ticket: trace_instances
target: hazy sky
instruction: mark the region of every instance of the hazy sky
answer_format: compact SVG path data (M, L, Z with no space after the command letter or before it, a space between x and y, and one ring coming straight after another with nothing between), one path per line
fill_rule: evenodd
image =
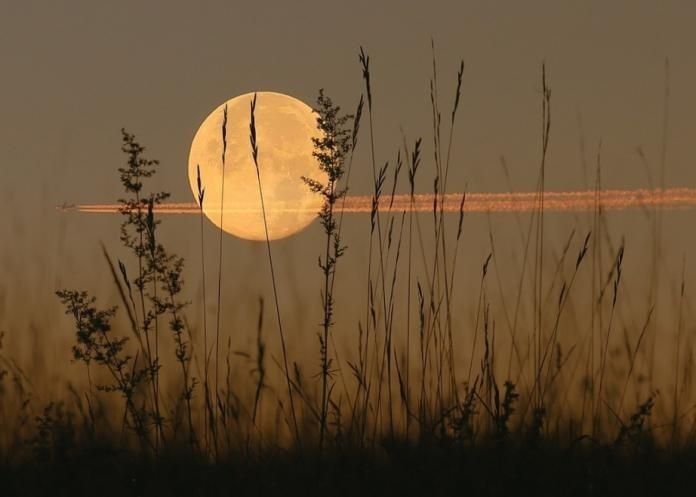
M643 187L656 180L662 140L666 57L670 65L670 99L666 183L675 186L696 186L694 138L696 115L695 2L634 0L560 1L281 1L117 2L4 0L0 5L0 155L2 163L0 227L6 235L0 248L5 313L0 322L8 327L11 302L51 301L56 285L91 286L108 282L99 254L99 240L117 250L117 218L58 214L52 207L63 202L110 202L122 194L115 169L122 164L119 129L124 126L135 134L163 164L155 188L171 191L175 200L192 201L186 175L188 148L198 125L213 108L233 96L257 89L285 92L311 103L321 86L349 111L353 109L363 87L356 53L363 45L372 58L378 162L393 159L401 142L400 126L410 141L423 134L426 158L432 155L428 85L431 68L430 37L435 38L443 109L449 109L459 58L466 64L451 188L496 191L508 189L498 158L504 154L510 166L513 189L533 189L540 148L540 66L546 60L552 92L552 122L548 188L577 189L595 181L591 172L583 174L579 142L583 135L590 170L600 138L603 143L604 184L614 187ZM314 257L299 259L297 254L320 234L316 228L280 245L288 273L314 267ZM184 255L196 255L196 220L175 220L168 227ZM679 241L694 213L677 213L665 224L666 236ZM370 192L365 146L353 186L354 193ZM247 257L259 253L258 246L229 238L227 249ZM617 237L646 225L641 220L621 215ZM676 246L676 259L693 248L693 241ZM644 148L650 169L643 167L635 149ZM487 250L484 242L471 263L476 267ZM431 189L430 176L420 188Z
M696 180L688 159L696 105L696 64L694 60L696 4L689 1L471 1L235 2L107 2L79 1L37 2L5 1L0 8L0 59L2 66L0 140L6 181L13 181L13 189L28 193L42 180L50 183L50 201L82 201L112 199L119 189L111 173L119 158L119 128L124 126L136 133L165 166L163 185L177 196L188 196L184 164L195 129L211 109L231 96L263 88L289 93L311 103L319 87L324 87L338 101L352 109L362 89L356 51L362 44L371 55L378 126L382 135L380 157L392 155L399 143L399 125L411 136L429 133L428 82L430 67L430 36L435 38L439 61L443 107L449 106L458 58L464 58L466 66L458 155L465 162L470 186L498 190L498 155L506 154L523 187L531 184L523 175L538 151L539 85L540 63L547 60L553 96L552 182L567 188L578 186L578 115L582 116L589 149L602 137L605 144L607 174L630 171L635 165L634 148L641 143L649 155L656 152L660 141L665 56L670 58L672 82L670 129L670 182ZM616 174L616 181L632 186L646 182L641 170L635 175Z

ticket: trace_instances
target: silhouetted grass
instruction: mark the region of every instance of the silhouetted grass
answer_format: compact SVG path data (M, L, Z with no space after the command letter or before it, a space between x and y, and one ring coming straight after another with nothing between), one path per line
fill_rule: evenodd
M364 273L365 293L353 296L366 307L350 320L349 350L339 350L335 337L335 291L341 284L336 264L348 249L342 237L343 203L357 146L364 96L360 97L353 122L320 90L317 103L319 137L312 142L327 184L304 178L310 189L324 199L319 218L326 238L315 248L321 274L321 315L317 315L319 348L310 368L290 358L278 296L279 282L268 231L255 111L256 97L251 101L249 136L261 203L281 355L279 360L263 331L265 298L248 314L256 319L254 351L235 350L222 322L223 236L219 231L215 336L210 344L206 314L205 259L201 259L203 372L191 368L198 339L187 322L182 259L163 246L155 206L169 197L165 192L148 192L146 186L157 167L131 133L122 132L126 166L118 170L127 198L121 200L121 239L130 259L115 263L104 246L108 269L116 287L120 308L83 290L64 289L56 292L74 328L73 360L84 365L86 392L75 386L46 400L31 397L31 375L3 352L0 332L0 487L2 495L201 495L262 494L309 495L370 493L376 495L672 495L696 485L696 423L693 417L693 326L685 322L689 295L685 268L674 312L678 315L671 383L658 390L654 383L655 291L647 305L636 309L639 328L619 321L622 301L627 295L624 261L632 247L613 243L598 203L589 230L574 226L558 254L549 247L543 202L551 127L551 94L544 65L541 78L541 143L537 187L539 207L525 227L519 219L521 265L519 276L504 276L490 223L490 250L479 263L480 272L462 275L457 266L469 241L462 196L458 218L450 223L444 212L458 110L464 97L464 62L458 65L449 120L443 123L434 42L430 100L432 115L432 158L426 158L423 138L404 138L393 162L379 160L374 123L378 101L368 55L361 47L359 58L369 119L372 207L365 228L368 245ZM392 210L395 192L407 188L414 206L416 192L432 187L433 208L427 215ZM221 131L221 175L226 175L227 111L225 106ZM198 200L202 219L206 180L198 173ZM473 298L471 319L461 318L464 298ZM597 198L601 185L601 146L594 180ZM473 297L459 290L464 277L475 284ZM651 281L656 281L659 242L655 242ZM495 300L493 284L514 298ZM249 364L251 382L235 373ZM115 318L125 308L126 330ZM205 248L201 223L201 256Z

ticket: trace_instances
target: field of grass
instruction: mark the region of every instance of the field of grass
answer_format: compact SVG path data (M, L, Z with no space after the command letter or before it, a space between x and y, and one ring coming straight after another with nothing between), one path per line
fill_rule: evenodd
M324 240L308 257L318 258L319 287L302 289L321 298L320 312L308 320L314 341L302 351L288 343L293 331L277 290L283 271L268 239L257 277L270 279L272 292L259 298L257 307L236 310L256 323L250 349L233 349L220 309L226 305L224 246L226 234L206 235L205 218L200 208L200 260L183 260L164 241L168 227L155 212L169 194L153 190L157 166L132 134L122 131L124 165L118 171L123 190L120 260L112 247L103 246L104 269L113 281L113 296L99 296L77 289L53 288L73 331L72 356L63 359L82 371L80 380L45 388L52 394L36 396L31 366L17 361L0 345L0 494L5 495L303 495L368 493L378 495L690 495L696 487L696 424L693 381L694 337L685 269L668 304L659 304L661 212L647 213L652 231L651 266L627 278L625 257L633 248L615 239L599 204L583 223L566 226L561 245L552 244L543 206L548 146L552 136L552 98L544 67L541 74L538 209L531 216L517 216L516 270L504 274L491 228L490 251L473 274L460 271L468 239L464 192L459 214L445 215L443 195L456 190L448 181L464 74L461 63L450 96L442 97L435 60L431 79L432 135L400 143L389 163L377 157L370 59L361 49L360 62L365 86L354 113L347 115L321 91L316 103L322 138L315 141L315 154L329 182L307 181L307 187L325 199L319 218ZM366 264L343 265L351 243L343 229L343 202L353 174L371 174L373 209L365 223ZM433 208L429 214L392 211L390 198L403 191L433 193ZM263 143L257 143L252 103L249 147L257 172L259 194L263 200ZM364 279L362 290L341 290L342 276L350 272ZM369 167L352 172L356 147L366 147ZM626 281L647 281L648 297L638 296ZM672 315L675 326L666 330L655 314ZM596 192L601 188L601 148L595 167ZM226 118L220 131L223 172L226 143ZM204 178L199 177L198 204L206 203ZM343 308L359 309L347 318ZM212 243L218 258L209 258ZM186 293L187 284L201 290Z

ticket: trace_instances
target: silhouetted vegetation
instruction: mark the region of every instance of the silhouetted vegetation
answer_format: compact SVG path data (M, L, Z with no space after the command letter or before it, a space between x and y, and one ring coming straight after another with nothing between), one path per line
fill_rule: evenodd
M30 375L3 353L0 333L0 488L2 495L356 495L689 495L696 486L696 424L692 415L692 342L678 329L674 385L659 389L648 376L650 355L645 349L654 306L636 309L642 323L638 329L617 329L615 316L624 291L624 257L631 247L611 246L611 262L602 261L602 210L596 210L590 232L572 230L562 253L551 253L545 244L543 196L551 127L551 94L544 66L541 81L541 148L537 184L538 210L521 229L522 274L506 282L516 300L498 311L491 306L489 279L500 278L492 233L490 254L481 262L480 273L466 276L478 284L473 325L454 318L464 296L457 295L457 261L466 239L463 194L456 224L446 222L444 209L456 122L462 96L464 62L458 67L447 131L443 127L435 49L430 87L432 114L432 177L427 182L422 137L397 146L393 161L378 162L374 121L378 116L368 55L361 48L359 58L365 88L354 115L345 115L321 89L316 102L319 138L314 139L315 156L328 182L303 178L309 189L324 199L319 218L326 241L315 253L322 276L320 316L316 316L319 347L313 371L305 371L287 351L273 255L266 226L266 244L282 358L277 361L263 336L264 298L260 297L254 345L250 383L229 373L242 354L221 341L222 230L220 234L215 338L207 333L204 257L201 264L203 321L192 326L185 315L191 303L184 295L184 260L162 244L156 206L170 197L167 193L147 191L159 162L149 159L133 134L121 131L127 166L118 170L126 198L121 199L121 240L131 259L115 263L105 247L104 253L120 302L110 302L74 288L55 292L74 328L73 360L84 365L87 389L40 402L29 395ZM335 285L340 284L339 260L348 249L342 234L343 211L366 98L372 179L369 243L365 272L365 292L354 297L364 303L364 314L354 317L353 349L339 353L334 337ZM405 166L412 206L421 183L432 186L433 208L428 216L391 209ZM588 312L575 312L575 342L567 348L567 318L580 273L592 271ZM250 108L250 145L266 224L259 151L264 149L256 134L255 95ZM227 143L227 109L221 126L221 174L224 178ZM670 392L673 410L656 414L661 392ZM202 216L206 180L198 172L198 199ZM521 299L531 300L531 315L523 326ZM501 322L506 322L510 347L501 349ZM686 292L683 282L678 309L680 315ZM597 189L601 168L597 158Z

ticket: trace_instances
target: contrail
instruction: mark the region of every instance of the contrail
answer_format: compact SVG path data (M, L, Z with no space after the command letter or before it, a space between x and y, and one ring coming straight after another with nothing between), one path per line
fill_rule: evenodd
M596 190L543 192L544 210L550 212L590 211L595 209L597 201L603 210L622 210L641 207L646 208L679 209L692 208L696 206L696 188L670 188L666 189ZM462 205L462 197L466 195L463 211L469 213L500 212L527 212L538 210L540 203L540 196L538 192L515 192L509 193L452 193L437 196L437 205L435 205L435 194L415 194L412 200L409 194L388 195L382 196L379 202L379 210L430 212L436 207L446 212L459 212ZM91 204L65 205L56 207L60 210L74 210L87 213L118 213L122 207L120 204ZM357 196L346 196L344 213L369 213L373 209L373 196ZM198 203L168 203L157 205L153 209L160 214L199 214ZM286 208L273 208L269 206L268 212L308 212L314 209ZM237 213L260 212L260 209L225 208L225 212Z

